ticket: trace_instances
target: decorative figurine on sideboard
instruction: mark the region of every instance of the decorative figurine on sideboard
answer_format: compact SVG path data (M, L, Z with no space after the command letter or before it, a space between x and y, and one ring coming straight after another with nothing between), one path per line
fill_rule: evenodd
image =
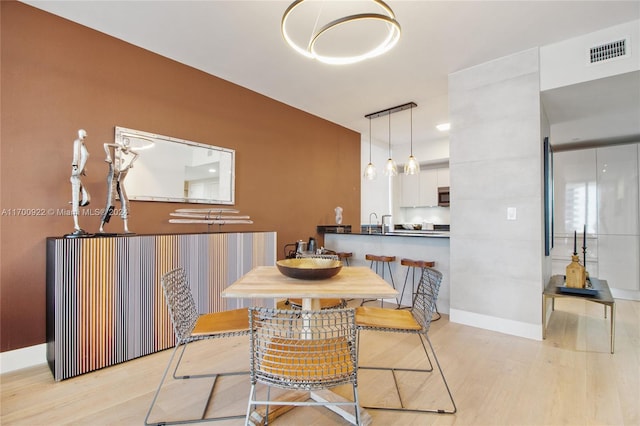
M124 223L124 234L131 234L128 228L129 204L124 185L124 180L128 172L132 167L139 154L130 148L130 140L126 136L116 143L104 143L104 149L107 155L105 160L109 165L109 169L107 179L107 199L105 209L102 216L99 233L105 235L104 230L104 225L109 222L115 208L115 200L119 197L121 208L120 215Z
M343 208L339 206L334 209L335 213L335 220L338 225L342 224L342 222L343 216L342 218Z
M577 250L577 232L574 230L574 244L572 257L572 261L566 268L566 287L575 288L585 288L586 286L587 273L584 265L580 264L580 259ZM586 265L586 226L584 227L583 246L584 261Z
M89 205L90 201L90 195L82 183L81 176L86 176L86 171L85 167L89 156L89 154L84 141L87 136L87 132L83 129L78 129L78 138L74 140L73 149L73 153L72 168L70 180L72 188L72 215L74 222L74 233L64 235L69 238L90 236L91 234L88 233L79 226L79 208Z

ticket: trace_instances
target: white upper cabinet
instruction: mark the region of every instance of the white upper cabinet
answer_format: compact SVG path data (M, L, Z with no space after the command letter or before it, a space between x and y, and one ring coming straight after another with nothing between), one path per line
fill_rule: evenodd
M450 185L450 169L448 168L442 168L440 169L436 169L437 173L437 186L440 187L449 187Z
M438 205L438 187L445 186L449 186L449 168L439 168L437 169L431 169L421 170L420 175L408 175L400 174L398 179L400 183L400 207L432 207Z
M586 149L577 151L568 151L555 153L553 157L554 179L554 221L555 233L560 236L571 234L575 231L582 234L583 226L587 226L587 234L597 233L597 201L596 188L597 184L596 163L596 149Z
M638 193L639 189L638 164L638 144L628 144L601 148L597 148L598 208L598 216L599 234L616 235L638 235L639 228Z
M419 175L409 175L399 174L398 177L399 178L401 195L400 200L400 207L414 207L419 205L420 193L420 188Z
M437 170L433 169L428 169L420 172L420 195L419 206L438 206L438 195L437 191L438 183L438 177Z

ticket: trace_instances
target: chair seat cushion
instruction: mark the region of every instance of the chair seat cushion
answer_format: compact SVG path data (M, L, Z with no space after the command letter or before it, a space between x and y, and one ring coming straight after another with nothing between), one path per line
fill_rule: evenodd
M239 309L225 311L205 314L199 316L190 336L200 336L216 334L228 333L245 331L249 332L249 316L247 307Z
M275 338L263 348L262 359L259 371L272 379L307 382L321 382L347 378L354 372L350 349L347 340L342 337L314 340Z
M421 326L414 318L410 311L385 308L371 307L363 307L355 308L355 322L358 327L384 328L398 330L422 330Z

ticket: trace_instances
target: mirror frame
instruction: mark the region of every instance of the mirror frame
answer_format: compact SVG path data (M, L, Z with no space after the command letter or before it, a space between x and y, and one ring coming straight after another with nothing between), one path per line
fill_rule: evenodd
M129 199L133 201L149 201L172 202L223 205L235 205L235 150L157 134L153 133L116 126L115 131L115 144L124 144L124 138L130 138L130 148L139 154L128 173L123 183ZM193 198L185 196L174 196L173 194L159 193L151 187L147 187L143 190L138 190L144 180L140 178L141 174L136 175L136 171L146 169L152 176L156 173L160 174L159 169L165 164L155 164L145 160L145 143L155 148L166 146L175 151L176 146L165 144L181 144L191 151L190 156L199 149L214 150L230 156L228 165L229 171L228 197L208 198ZM186 181L182 180L179 185L183 187ZM191 165L183 163L182 169ZM175 160L177 156L171 155L170 159ZM173 168L177 170L180 166Z

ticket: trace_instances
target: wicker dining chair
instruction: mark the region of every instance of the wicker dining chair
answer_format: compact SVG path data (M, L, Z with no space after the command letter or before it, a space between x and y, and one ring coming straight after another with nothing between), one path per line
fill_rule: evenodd
M450 389L436 355L428 334L433 314L436 310L436 304L439 290L442 279L442 273L432 268L426 267L422 269L422 275L418 285L411 310L402 310L386 308L368 307L357 307L356 312L356 323L358 331L358 341L360 346L360 334L362 330L415 334L419 336L429 367L425 369L411 368L359 366L360 369L381 370L391 371L400 403L400 407L380 406L373 406L363 405L363 408L418 412L427 412L453 414L457 409ZM434 408L407 408L404 403L396 375L397 371L430 373L434 371L425 340L430 349L452 405L452 409ZM414 380L418 379L419 375L414 375Z
M299 310L283 310L259 307L251 307L249 311L251 336L250 341L251 360L250 364L251 378L251 387L246 419L246 424L250 424L251 413L259 406L266 406L265 425L269 418L269 405L287 406L336 406L345 405L353 407L355 424L361 425L357 387L357 367L355 313L353 308L319 310L315 311ZM351 384L353 391L353 401L277 400L270 398L271 387L277 387L282 389L312 391L327 389L344 384ZM258 399L256 388L257 383L266 384L266 399Z
M189 285L186 274L183 268L177 268L161 276L161 283L175 334L176 342L175 346L145 418L145 425L163 425L222 420L244 418L244 413L236 415L204 418L205 413L198 419L148 422L150 416L179 348L183 348L173 371L173 379L179 380L205 378L214 378L209 397L210 403L218 377L244 374L249 375L249 371L235 371L231 372L183 375L176 375L188 344L195 341L245 335L249 335L249 320L247 308L231 310L213 313L199 314L196 307Z

